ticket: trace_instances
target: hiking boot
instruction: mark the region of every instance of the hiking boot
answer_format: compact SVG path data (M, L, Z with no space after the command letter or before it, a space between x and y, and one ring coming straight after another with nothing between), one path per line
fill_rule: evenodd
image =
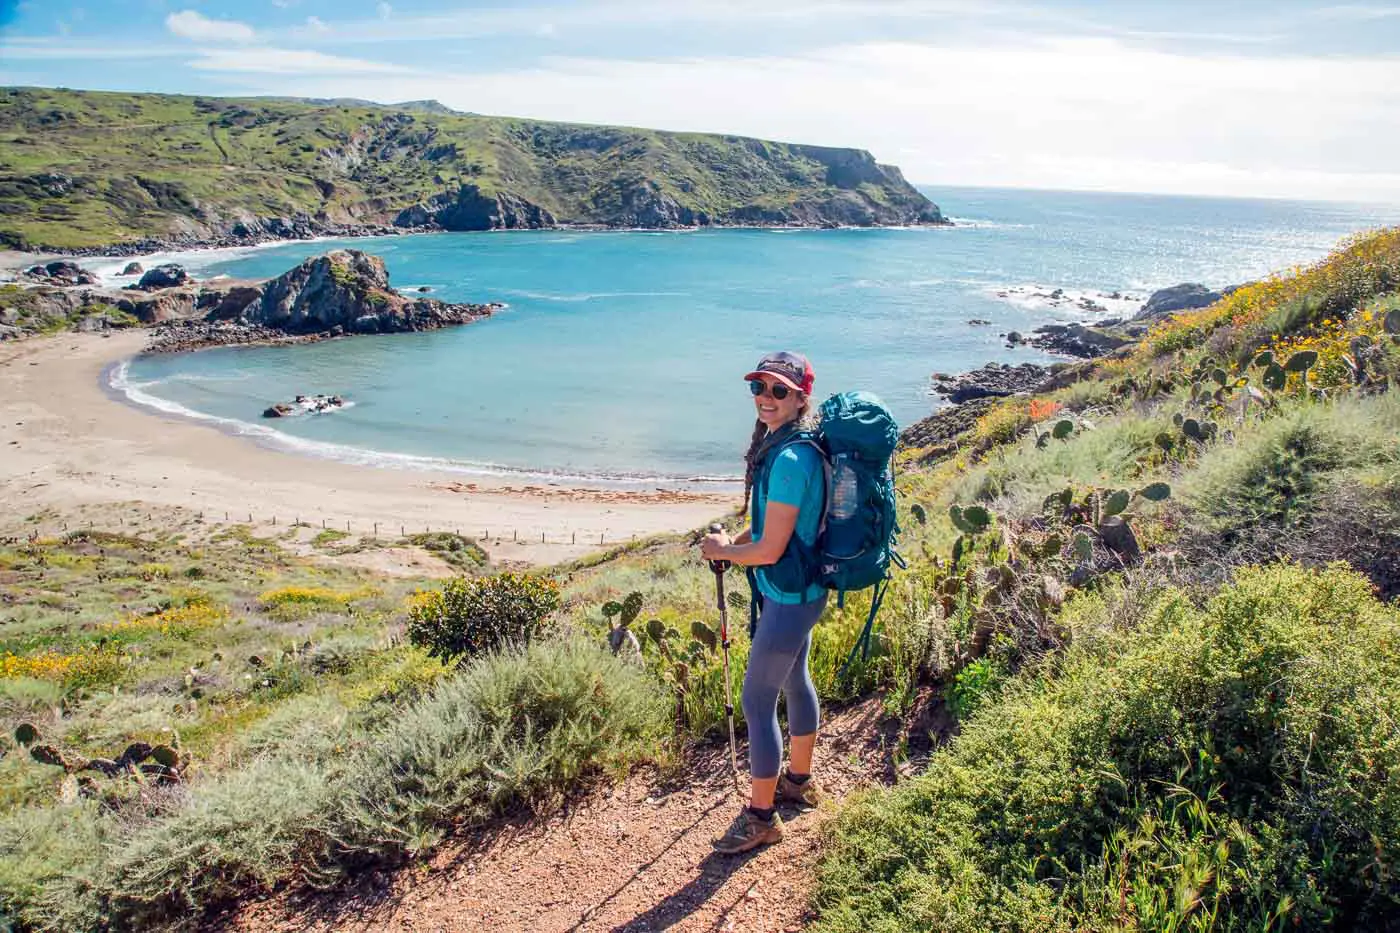
M822 794L816 782L809 776L808 780L800 784L790 779L786 771L779 775L775 796L777 800L792 803L801 807L817 807L822 798Z
M735 819L724 836L712 841L712 845L717 852L724 854L738 854L763 845L781 841L783 837L782 822L781 817L775 812L770 820L766 821L745 807Z

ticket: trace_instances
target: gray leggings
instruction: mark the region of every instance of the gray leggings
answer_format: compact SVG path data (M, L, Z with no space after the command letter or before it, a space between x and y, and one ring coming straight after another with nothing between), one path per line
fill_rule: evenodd
M782 756L781 734L777 713L778 694L781 690L786 699L790 735L804 736L816 732L820 720L817 694L808 669L808 654L811 642L811 632L827 603L824 595L814 602L792 605L778 604L764 596L759 622L751 646L742 695L742 707L748 724L751 777L758 780L777 778Z

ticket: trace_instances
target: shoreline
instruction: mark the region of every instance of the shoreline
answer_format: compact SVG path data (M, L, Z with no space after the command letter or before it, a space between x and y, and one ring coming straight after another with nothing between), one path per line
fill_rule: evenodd
M234 238L225 236L189 241L149 239L68 250L40 247L30 250L9 247L0 249L0 273L15 273L44 262L62 259L81 260L135 261L176 254L267 248L297 243L311 243L331 240L385 238L456 233L478 233L487 234L529 232L550 233L690 233L708 230L771 230L786 231L942 229L975 225L946 220L942 223L847 225L803 224L714 224L670 227L618 227L601 224L562 224L546 227L516 228L495 228L487 230L454 231L436 227L395 228L370 226L315 234L309 237Z
M125 406L166 421L210 427L229 437L253 444L272 453L381 470L457 477L447 485L462 486L467 480L491 484L530 483L528 487L572 485L574 492L665 492L688 497L723 496L740 491L743 476L671 476L660 474L588 474L456 460L450 458L384 451L327 441L312 441L276 430L276 426L201 412L166 399L150 396L150 402L134 397L140 387L118 385L115 377L124 376L125 366L137 357L152 351L145 349L104 364L99 377L100 389L109 398ZM217 344L185 350L156 352L198 353L216 349L300 344L261 343ZM342 340L364 335L343 335L322 340Z
M103 381L104 374L141 350L148 333L138 330L105 334L67 333L0 345L0 481L0 535L25 535L70 521L125 526L132 513L175 510L187 515L231 516L226 523L285 528L296 520L365 533L372 528L451 531L478 538L490 531L491 543L485 545L493 560L537 564L560 562L605 546L661 533L694 530L736 507L737 494L660 489L623 489L573 482L532 481L526 476L473 475L432 469L414 470L353 464L269 448L196 420L157 414L115 394Z

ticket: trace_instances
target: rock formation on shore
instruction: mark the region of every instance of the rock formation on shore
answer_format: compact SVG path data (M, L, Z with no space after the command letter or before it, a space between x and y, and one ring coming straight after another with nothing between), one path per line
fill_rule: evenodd
M498 310L498 304L451 304L427 297L407 298L392 290L383 260L356 250L338 250L309 260L265 283L187 283L147 293L139 289L18 288L6 299L24 305L24 321L37 331L67 322L81 330L142 324L157 325L150 348L153 352L183 350L230 343L303 342L332 336L428 330L476 321Z

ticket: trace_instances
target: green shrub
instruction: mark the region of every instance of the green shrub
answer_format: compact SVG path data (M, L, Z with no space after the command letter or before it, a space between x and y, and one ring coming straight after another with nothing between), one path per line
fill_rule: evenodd
M22 811L0 818L0 919L14 918L41 930L147 929L177 917L194 917L220 901L287 882L333 880L345 867L421 851L455 828L476 823L517 804L544 809L592 777L657 755L669 731L668 702L653 679L593 644L548 641L474 659L432 694L369 730L346 725L346 715L334 701L300 700L250 738L245 754L259 755L238 770L192 784L178 795L155 797L148 812L106 812L92 802Z
M967 719L992 696L1005 676L1005 671L994 659L985 657L970 663L959 672L947 691L947 701L950 712L961 721Z
M550 578L514 573L504 573L490 577L453 579L441 591L419 594L409 611L408 633L412 643L428 650L429 654L444 661L474 656L509 645L527 643L541 632L546 617L559 606L559 588Z
M1202 456L1197 468L1180 478L1180 500L1192 517L1196 532L1210 536L1206 546L1230 545L1242 536L1276 535L1279 530L1304 527L1316 513L1321 499L1342 475L1338 471L1400 460L1400 399L1391 394L1374 398L1346 399L1333 403L1297 403L1265 422L1241 425L1232 441L1213 446Z
M454 825L478 822L514 803L542 808L588 776L655 756L669 730L669 702L653 679L594 644L550 640L478 658L382 733L348 769L345 795L334 832L354 857L369 853L380 857L423 851Z
M296 878L322 860L329 844L319 827L344 790L329 780L323 769L287 761L261 760L201 787L190 802L127 837L111 839L98 881L106 896L106 909L126 928L146 928L168 917L198 913L215 902Z
M1400 855L1400 747L1394 724L1400 714L1400 612L1375 602L1366 579L1344 568L1315 572L1277 565L1243 570L1202 609L1170 591L1139 611L1136 631L1122 628L1122 614L1106 600L1087 599L1066 619L1073 642L1055 679L1022 678L974 716L951 746L936 755L926 774L891 791L866 793L850 803L832 827L815 898L819 931L999 930L1380 929L1400 924L1400 881L1389 869Z
M431 552L454 567L464 570L487 566L489 559L487 553L472 539L448 532L429 532L410 536L409 540L414 544Z

